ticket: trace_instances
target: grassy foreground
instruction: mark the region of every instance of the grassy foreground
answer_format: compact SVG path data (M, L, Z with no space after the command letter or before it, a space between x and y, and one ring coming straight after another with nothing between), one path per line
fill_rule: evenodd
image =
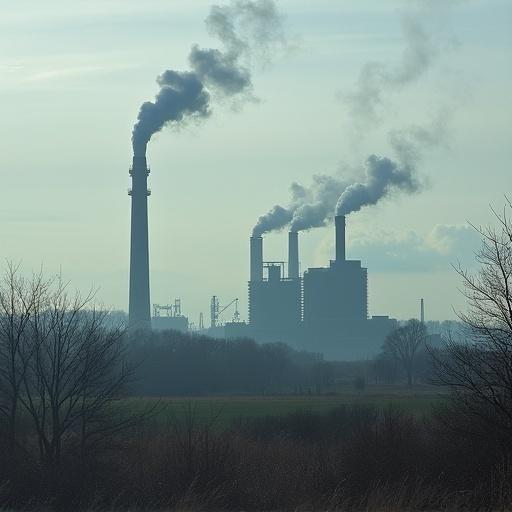
M434 405L443 401L443 393L439 388L425 387L407 388L374 386L362 391L347 390L327 395L286 395L183 397L142 398L125 400L122 402L134 410L153 404L157 404L156 420L181 419L192 413L195 421L203 423L213 423L221 427L230 425L234 419L241 418L285 415L301 409L317 413L325 413L342 405L365 405L383 407L391 405L416 416L428 415Z

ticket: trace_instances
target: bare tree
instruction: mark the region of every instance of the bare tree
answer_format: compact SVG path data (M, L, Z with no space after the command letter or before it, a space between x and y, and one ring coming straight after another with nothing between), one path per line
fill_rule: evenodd
M35 311L39 308L41 301L51 285L51 280L44 280L41 273L33 276L31 280L24 279L19 272L19 265L8 263L5 273L0 282L0 413L6 421L9 453L11 457L16 445L17 425L23 381L27 371L27 361L31 358L30 347L27 340L30 335L32 319Z
M17 437L17 418L21 410L33 426L42 462L52 467L59 466L64 443L79 447L82 456L93 442L121 429L133 425L145 412L138 415L123 415L114 403L131 377L133 369L125 363L125 345L123 339L123 328L106 327L107 312L94 306L92 292L83 298L79 293L69 294L66 286L60 279L44 280L41 274L28 280L21 277L18 267L9 265L0 290L0 412L7 420L10 447L14 448Z
M411 319L405 325L398 328L391 332L386 338L383 347L384 353L390 355L400 363L404 370L407 376L407 380L409 387L413 384L416 360L419 349L424 346L427 334L425 325L421 322L415 319Z
M440 383L450 386L455 394L452 404L465 417L468 430L488 432L491 427L494 434L503 437L510 447L512 443L512 222L511 217L512 205L509 201L501 212L494 212L498 227L475 228L482 238L482 247L475 256L480 268L474 274L460 267L455 268L463 281L463 293L467 300L468 311L459 315L465 326L465 338L464 342L448 337L443 351L434 359Z
M70 297L63 282L59 281L48 296L45 306L34 311L31 323L32 329L30 338L27 342L30 348L27 352L30 358L23 363L29 370L25 373L21 402L31 418L37 433L41 458L50 465L60 464L63 441L79 439L80 451L85 454L87 443L99 435L103 436L126 425L126 420L111 422L114 412L112 404L131 375L131 371L124 363L123 331L118 328L105 328L104 323L107 312L93 308L91 294L83 297L78 293Z

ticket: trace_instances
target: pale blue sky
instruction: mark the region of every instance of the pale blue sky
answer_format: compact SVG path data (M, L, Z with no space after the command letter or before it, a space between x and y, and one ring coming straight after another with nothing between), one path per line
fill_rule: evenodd
M151 166L150 243L152 302L165 303L180 295L186 312L196 323L200 311L207 313L210 295L219 295L224 302L240 296L243 317L246 313L249 235L256 218L276 203L287 204L289 184L294 180L307 185L313 173L335 173L342 163L356 167L370 153L388 154L386 131L410 124L427 124L441 107L451 111L447 144L427 154L419 173L429 181L425 190L413 196L399 196L350 216L348 227L348 257L359 258L369 267L370 312L404 318L417 314L419 297L425 297L430 319L453 318L452 306L461 307L458 282L449 264L460 259L469 263L474 240L461 226L468 220L477 224L491 222L489 204L501 206L504 193L510 192L512 56L512 5L509 0L456 1L452 9L433 9L426 20L438 35L443 53L423 78L405 89L388 94L382 113L383 122L360 137L357 144L344 98L355 86L361 67L372 59L391 65L399 62L404 47L399 14L420 4L441 5L447 2L280 0L279 5L295 48L287 55L279 56L272 66L254 70L254 86L261 103L245 105L239 113L216 104L214 116L201 126L165 130L152 139L147 155ZM78 287L100 286L99 297L113 307L127 309L129 228L128 168L131 160L130 132L140 104L156 94L155 77L167 68L185 69L191 44L214 45L202 24L212 3L200 0L44 0L0 1L0 74L2 199L0 205L0 259L22 260L27 270L43 264L49 274L59 270ZM302 268L327 264L333 250L330 226L300 235ZM286 233L268 235L265 240L265 259L286 259Z

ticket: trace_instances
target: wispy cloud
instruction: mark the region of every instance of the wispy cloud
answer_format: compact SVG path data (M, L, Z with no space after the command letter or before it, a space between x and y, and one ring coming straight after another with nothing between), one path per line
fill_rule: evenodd
M370 273L374 272L385 273L423 273L442 270L449 270L453 264L460 262L470 267L475 261L474 254L480 248L481 240L477 232L471 226L464 224L456 225L436 225L428 233L424 234L411 231L400 232L394 231L358 234L353 232L347 241L349 259L361 259L363 266L368 268ZM315 257L316 264L324 265L333 253L333 242L331 238L326 238Z
M403 272L407 273L424 272L449 269L451 265L461 261L470 266L474 261L474 253L479 248L481 241L477 232L468 225L460 224L458 225L436 225L426 234L422 234L411 231L380 233L376 237L365 238L355 238L349 242L349 251L352 257L362 260L364 265L372 271L381 272Z
M21 81L27 83L41 82L55 80L59 80L78 77L88 75L94 75L109 74L134 68L136 66L125 64L127 65L94 65L72 66L66 66L58 68L53 68L37 71L25 76Z

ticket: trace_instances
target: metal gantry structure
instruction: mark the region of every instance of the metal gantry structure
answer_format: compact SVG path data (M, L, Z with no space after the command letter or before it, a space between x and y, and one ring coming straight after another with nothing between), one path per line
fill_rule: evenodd
M153 304L153 317L160 317L162 311L166 312L166 316L174 317L181 316L181 298L176 298L173 305L167 305Z
M235 322L240 322L240 316L238 308L238 303L239 299L237 298L234 299L225 306L221 306L218 296L213 295L211 299L210 304L210 327L213 328L217 327L220 315L234 304L235 304L235 309L232 321Z

